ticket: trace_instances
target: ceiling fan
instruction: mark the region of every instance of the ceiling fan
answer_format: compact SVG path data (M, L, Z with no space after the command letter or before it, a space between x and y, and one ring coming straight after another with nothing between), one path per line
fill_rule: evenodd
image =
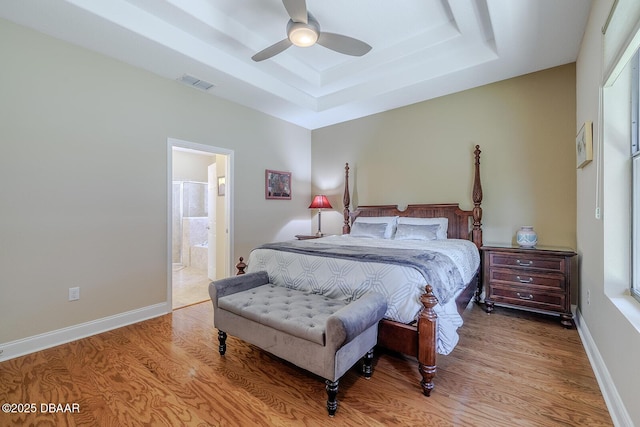
M252 59L257 62L270 58L282 52L293 45L301 47L307 47L318 44L337 52L353 56L361 56L370 51L372 47L366 43L348 36L320 31L319 23L307 9L305 0L283 0L283 4L290 18L287 24L287 38L276 43L255 54Z

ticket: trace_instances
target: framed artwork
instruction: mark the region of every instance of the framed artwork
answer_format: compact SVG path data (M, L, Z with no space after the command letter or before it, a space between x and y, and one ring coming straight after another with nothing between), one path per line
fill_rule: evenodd
M592 126L592 122L587 120L583 125L578 133L576 137L576 148L577 168L581 168L593 160L593 149Z
M218 196L225 196L226 184L226 178L223 176L217 178Z
M270 170L265 170L265 199L291 200L291 172L287 172Z

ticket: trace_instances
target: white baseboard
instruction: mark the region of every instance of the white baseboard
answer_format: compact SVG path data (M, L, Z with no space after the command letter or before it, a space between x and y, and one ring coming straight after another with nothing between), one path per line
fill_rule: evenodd
M35 352L104 332L166 314L173 311L167 302L159 304L153 305L84 323L37 335L14 341L4 343L0 343L0 362Z
M589 331L586 325L583 321L580 311L576 310L575 324L590 362L614 425L620 427L632 427L633 423L625 407L605 364Z

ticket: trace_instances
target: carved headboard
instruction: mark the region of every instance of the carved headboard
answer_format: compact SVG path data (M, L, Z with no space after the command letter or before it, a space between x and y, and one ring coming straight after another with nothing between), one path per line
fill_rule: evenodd
M480 178L480 150L477 144L474 151L475 160L474 165L475 172L474 177L472 198L474 205L474 209L469 211L460 209L459 204L448 203L444 204L409 204L405 210L399 210L397 205L360 206L352 212L349 211L350 198L348 185L349 171L349 165L345 165L345 190L343 199L344 207L344 215L343 234L350 233L351 225L358 216L368 217L387 216L398 216L428 218L444 217L448 219L448 238L471 239L479 249L482 245L482 211L481 204L483 196Z

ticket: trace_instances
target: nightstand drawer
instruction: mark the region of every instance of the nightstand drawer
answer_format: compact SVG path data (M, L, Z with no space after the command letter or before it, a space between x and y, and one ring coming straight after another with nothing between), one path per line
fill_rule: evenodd
M565 260L561 257L553 257L536 254L529 254L523 253L519 254L491 253L490 256L490 266L496 266L539 269L543 270L563 272L565 268Z
M492 283L503 282L515 285L525 285L532 288L546 288L552 290L563 291L565 288L565 279L564 275L551 273L547 274L537 272L527 271L524 269L510 269L490 268L489 273L489 279Z
M492 293L490 298L497 304L502 303L552 311L563 310L565 306L565 294L561 293L541 292L529 287L510 287L512 286L503 287L498 284L494 284L491 289Z

